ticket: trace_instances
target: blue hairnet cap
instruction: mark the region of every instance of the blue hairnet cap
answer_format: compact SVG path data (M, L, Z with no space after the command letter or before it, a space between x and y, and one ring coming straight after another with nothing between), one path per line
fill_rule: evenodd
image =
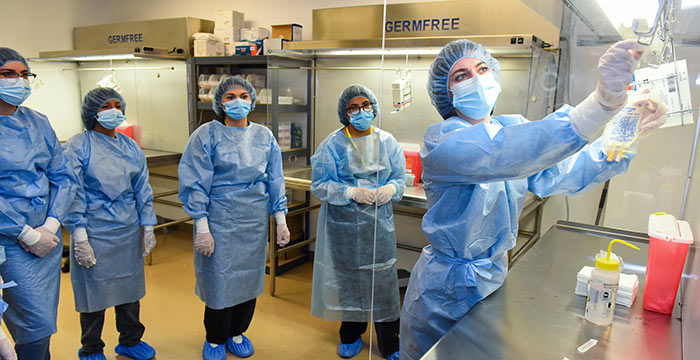
M251 112L254 110L257 98L255 89L249 81L239 76L234 76L225 79L219 83L215 90L213 108L214 112L219 116L223 116L225 112L222 106L222 99L224 95L231 90L240 89L247 91L249 93L251 100Z
M122 109L122 113L125 114L126 107L126 103L122 96L115 90L111 88L95 88L86 94L83 101L81 111L81 117L85 128L89 130L93 128L95 124L97 112L103 104L112 99L116 99L121 103Z
M483 61L489 68L494 75L496 81L499 81L500 71L500 67L498 62L482 45L466 39L461 39L450 42L442 49L433 62L430 68L427 89L433 105L444 119L446 119L456 114L449 95L448 85L450 72L455 63L464 58L474 58Z
M20 62L26 66L29 71L29 65L27 61L23 56L13 49L5 47L0 47L0 66L4 66L6 63L15 61Z
M337 109L340 122L346 127L349 123L348 119L346 118L347 112L346 114L347 107L351 100L357 97L366 97L372 103L374 116L376 117L379 111L379 106L376 98L372 91L364 85L358 84L354 84L345 88L339 96L338 107Z

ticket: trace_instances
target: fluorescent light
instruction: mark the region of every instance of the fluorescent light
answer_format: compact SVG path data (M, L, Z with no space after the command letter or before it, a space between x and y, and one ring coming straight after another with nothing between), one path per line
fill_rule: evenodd
M115 54L113 55L105 55L83 56L78 56L70 58L75 61L97 61L116 60L120 60L137 59L133 54Z
M700 7L700 0L682 0L681 5L681 9L687 9Z
M621 25L626 28L631 28L634 19L645 19L650 28L654 22L659 5L659 0L597 0L599 5L605 13L615 29L619 29ZM684 3L688 0L683 0Z
M337 56L363 56L382 55L382 52L385 56L414 55L435 55L440 52L441 48L422 48L400 49L395 49L390 49L373 49L351 49L337 50L321 51L322 55Z

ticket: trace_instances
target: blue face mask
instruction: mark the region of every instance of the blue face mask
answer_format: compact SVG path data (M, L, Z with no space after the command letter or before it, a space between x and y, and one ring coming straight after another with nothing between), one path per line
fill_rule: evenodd
M107 129L112 130L116 128L120 125L126 120L126 116L118 109L115 108L103 111L102 111L97 114L97 120L101 125Z
M373 112L367 112L361 109L358 114L350 115L350 122L357 130L364 131L370 128L371 123L375 117Z
M245 119L251 110L251 103L252 102L240 99L235 99L227 102L223 103L225 112L230 118L237 120Z
M11 105L18 106L22 104L29 96L31 92L31 87L27 81L23 79L8 79L2 78L4 79L0 79L0 99L1 99ZM17 81L13 83L14 80L18 80Z
M492 110L501 91L501 87L491 72L483 75L478 75L454 85L450 89L453 96L452 103L454 107L469 118L477 120L482 119L489 115Z

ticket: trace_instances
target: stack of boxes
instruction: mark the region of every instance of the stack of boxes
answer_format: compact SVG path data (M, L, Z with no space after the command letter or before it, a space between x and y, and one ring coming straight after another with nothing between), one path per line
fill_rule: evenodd
M292 122L280 122L278 125L278 143L281 150L287 150L292 148L292 137L294 125Z
M216 12L215 17L215 25L214 34L221 39L222 39L225 45L225 55L227 56L235 54L235 43L240 41L240 31L244 24L244 13L230 10L221 10Z
M266 28L260 27L255 28L241 28L241 41L256 41L265 39L270 37L270 31Z
M393 113L394 112L398 112L412 105L411 84L409 78L402 78L392 82L392 101L394 109Z
M218 38L215 35L206 33L198 33L193 35L194 41L194 56L200 57L207 56L225 56L225 44Z
M240 41L236 43L236 55L263 55L263 39L270 38L270 31L266 28L258 27L256 28L241 28L241 37Z

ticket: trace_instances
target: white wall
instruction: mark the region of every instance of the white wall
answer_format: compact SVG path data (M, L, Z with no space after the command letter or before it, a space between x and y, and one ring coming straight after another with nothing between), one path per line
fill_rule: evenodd
M148 1L134 0L113 1L107 0L66 0L60 1L25 0L3 2L4 14L28 14L13 16L4 16L0 24L0 33L4 34L0 46L11 47L28 58L37 58L40 51L72 50L72 31L74 27L153 19L190 16L213 20L216 10L233 9L244 12L250 25L268 27L273 24L298 23L304 26L304 40L311 40L312 9L361 5L382 4L376 0L330 0L321 2L309 0L291 1L277 0L261 2L234 2L221 0L201 2L186 0L152 0ZM80 114L81 95L93 85L83 85L82 94L76 71L61 71L74 66L69 63L50 63L30 61L31 69L39 75L32 95L25 104L45 113L49 118L60 140L65 140L82 129ZM406 1L388 1L389 4ZM152 139L156 147L159 141Z

